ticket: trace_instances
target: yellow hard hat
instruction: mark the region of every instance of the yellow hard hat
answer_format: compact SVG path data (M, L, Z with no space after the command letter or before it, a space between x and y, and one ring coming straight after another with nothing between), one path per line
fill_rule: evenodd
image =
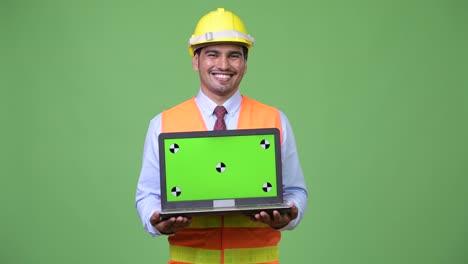
M245 46L249 49L254 43L254 38L248 34L244 25L240 18L233 13L222 8L218 8L217 10L210 12L202 17L199 21L192 36L189 41L189 52L192 57L194 54L194 48L200 47L210 43L225 42L230 42L239 43Z

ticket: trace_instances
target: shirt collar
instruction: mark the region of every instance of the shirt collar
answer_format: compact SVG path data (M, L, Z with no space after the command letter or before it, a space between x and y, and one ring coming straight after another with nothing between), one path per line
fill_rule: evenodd
M217 105L217 104L204 94L201 89L200 89L195 99L200 109L203 113L205 115L209 115L213 114L214 110ZM226 109L228 113L227 112L228 115L232 116L238 112L242 101L242 97L239 90L237 90L223 105Z

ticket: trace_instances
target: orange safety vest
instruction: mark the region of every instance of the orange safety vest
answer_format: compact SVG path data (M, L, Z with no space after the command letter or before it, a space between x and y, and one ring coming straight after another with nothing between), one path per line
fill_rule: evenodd
M193 217L191 226L168 237L171 259L168 264L213 263L233 264L246 263L278 264L278 244L281 238L280 232L263 223L253 221L244 215L227 215L223 216L210 215ZM162 112L162 132L201 131L207 130L202 116L194 98ZM282 131L279 110L243 96L238 123L238 129L257 128L268 128L275 127Z

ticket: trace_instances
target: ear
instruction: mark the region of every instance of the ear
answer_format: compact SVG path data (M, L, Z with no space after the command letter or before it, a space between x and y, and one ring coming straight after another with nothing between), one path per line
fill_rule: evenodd
M196 55L195 53L192 59L192 66L195 71L199 71L199 56L197 52Z

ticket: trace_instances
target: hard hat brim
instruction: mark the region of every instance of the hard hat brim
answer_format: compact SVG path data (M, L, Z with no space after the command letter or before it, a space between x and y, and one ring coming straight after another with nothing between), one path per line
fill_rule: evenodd
M208 42L196 45L190 47L193 52L192 53L192 57L196 51L205 47L213 45L222 44L229 44L242 46L247 48L248 50L252 46L247 43L234 41L211 41L213 42Z

